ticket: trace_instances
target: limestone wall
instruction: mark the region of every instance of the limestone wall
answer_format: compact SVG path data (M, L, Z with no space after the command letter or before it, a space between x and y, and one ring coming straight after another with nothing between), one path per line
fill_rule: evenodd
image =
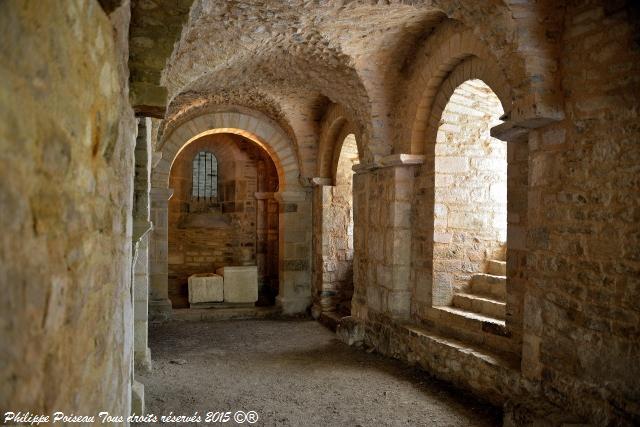
M176 158L171 168L170 187L175 191L169 202L169 295L175 308L188 307L187 279L190 274L212 272L221 267L237 265L258 265L259 279L263 298L273 300L278 289L278 211L273 192L277 191L278 181L275 167L267 154L255 144L239 136L226 134L217 134L204 137L186 146ZM215 200L199 201L192 198L192 160L199 151L208 151L216 155L218 166L218 196Z
M55 410L92 415L102 410L120 414L129 414L133 339L131 268L132 227L131 217L135 123L127 95L127 73L128 1L107 16L97 1L63 2L32 2L8 1L0 3L0 183L0 288L0 410L49 413Z
M566 13L561 54L562 83L565 94L566 120L529 134L529 222L527 271L529 286L524 302L524 325L523 370L527 376L540 380L547 389L569 398L570 404L589 416L599 424L612 419L640 422L640 313L638 309L640 302L640 130L638 115L640 107L640 49L638 45L639 13L637 6L621 3L603 4L594 0L570 5Z

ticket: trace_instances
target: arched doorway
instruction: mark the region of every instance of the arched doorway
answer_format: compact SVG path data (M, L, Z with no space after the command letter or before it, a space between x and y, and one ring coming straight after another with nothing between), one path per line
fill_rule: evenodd
M150 239L149 263L150 271L150 291L149 314L152 319L163 319L171 316L172 303L169 297L168 221L169 201L174 192L169 183L172 163L191 143L207 136L222 134L231 134L245 138L264 149L275 166L278 179L278 191L273 194L273 199L277 202L278 228L277 236L278 248L277 252L278 290L276 302L285 314L303 313L311 302L311 204L310 191L301 185L299 164L294 142L289 137L276 123L260 113L240 107L220 106L214 111L195 117L164 132L164 136L157 148L157 156L151 175L151 216L154 226Z
M443 111L436 138L435 151L434 232L433 258L434 262L434 306L446 306L505 321L506 296L505 259L507 227L507 143L490 136L490 129L498 124L503 111L500 101L491 89L482 80L472 79L464 82L455 89Z
M191 142L178 153L172 165L168 184L174 191L168 205L168 294L174 308L185 308L189 306L187 284L189 275L215 272L219 268L227 266L257 266L259 305L273 305L278 292L278 205L273 195L278 191L278 175L274 164L267 152L250 140L239 135L219 133L203 136Z
M316 199L318 208L315 215L316 243L316 274L314 315L318 316L322 313L335 319L351 315L351 302L353 294L354 221L353 212L353 166L360 162L355 134L347 134L341 141L338 136L332 155L331 168L331 179L319 188Z

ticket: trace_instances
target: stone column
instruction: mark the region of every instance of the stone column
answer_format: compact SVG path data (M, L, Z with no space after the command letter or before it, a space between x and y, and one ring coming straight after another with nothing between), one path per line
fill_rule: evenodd
M311 242L312 226L311 193L301 188L300 190L275 193L274 197L279 203L279 280L280 284L277 304L281 307L284 314L303 313L309 306L311 302Z
M353 284L354 286L354 292L352 300L351 313L352 317L363 321L367 319L367 273L368 269L367 260L368 232L369 192L369 169L354 165L353 185L354 234Z
M412 243L411 230L411 215L414 180L416 169L423 162L424 157L419 155L395 154L380 159L382 167L387 168L386 175L391 179L387 201L389 210L387 228L385 239L385 257L387 269L386 284L382 286L386 288L386 312L391 318L405 320L410 317L412 287L411 282L411 247Z
M148 347L148 302L149 298L148 289L149 276L148 267L148 234L151 229L149 202L151 154L150 119L141 117L138 121L138 135L136 141L135 158L134 196L132 213L133 219L133 275L134 297L134 358L136 370L149 371L151 367L150 351Z
M354 185L354 231L355 245L354 268L354 297L352 305L352 313L355 317L362 318L368 317L374 312L393 319L407 320L410 316L412 288L411 283L411 211L415 170L423 161L423 156L402 154L394 154L381 159L377 165L360 165L355 168Z
M331 299L335 295L335 291L326 289L325 282L325 277L327 273L326 263L327 261L326 257L328 241L325 230L325 225L327 212L325 208L329 202L329 193L331 190L332 183L330 178L317 178L310 179L313 186L313 222L312 261L313 265L312 270L312 316L317 319L322 313L331 309Z
M150 297L149 308L149 318L152 320L167 320L171 315L172 306L171 302L168 298L168 201L173 193L173 189L161 188L152 188L150 193L151 219L154 225L149 242L149 270L150 274L149 293Z
M257 234L256 263L258 267L258 275L260 284L264 286L269 286L265 279L270 278L271 271L270 267L271 259L278 254L271 252L269 242L270 237L269 233L271 224L269 222L269 206L273 201L273 192L255 192L254 196L256 200L256 226Z

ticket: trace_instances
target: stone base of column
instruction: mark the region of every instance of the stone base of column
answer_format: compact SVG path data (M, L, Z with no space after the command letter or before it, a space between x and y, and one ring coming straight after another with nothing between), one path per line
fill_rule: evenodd
M131 410L132 414L140 415L144 415L145 413L144 385L136 380L134 380L132 384L131 395Z
M311 314L313 319L316 320L320 317L323 311L321 306L318 304L316 304L314 303L311 308Z
M144 352L140 351L135 351L134 354L135 371L142 373L150 373L152 369L152 362L150 352L150 348L147 347Z
M301 314L305 313L307 309L311 304L311 300L310 296L306 297L289 298L280 296L276 296L276 304L281 308L283 315Z
M149 300L149 306L148 315L150 321L165 321L170 319L172 314L172 305L171 300L168 299L164 300Z

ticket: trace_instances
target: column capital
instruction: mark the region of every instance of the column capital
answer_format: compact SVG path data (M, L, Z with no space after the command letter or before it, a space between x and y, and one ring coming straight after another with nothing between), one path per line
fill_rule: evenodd
M423 155L410 154L400 153L393 154L383 157L380 161L381 167L410 166L422 164L424 162L425 156Z
M426 157L423 155L410 154L402 153L396 153L379 158L377 162L364 163L357 164L352 167L352 170L357 174L367 173L372 170L389 167L408 166L413 166L423 164Z
M314 177L312 178L311 178L310 182L312 186L332 186L333 184L332 180L331 178L319 177Z
M374 164L375 163L359 163L354 165L353 164L352 169L355 174L365 174L379 167Z
M556 117L534 117L526 119L514 120L508 120L490 129L490 133L492 137L508 142L527 142L528 133L532 130L544 127L557 122L563 119L565 115L561 114Z

